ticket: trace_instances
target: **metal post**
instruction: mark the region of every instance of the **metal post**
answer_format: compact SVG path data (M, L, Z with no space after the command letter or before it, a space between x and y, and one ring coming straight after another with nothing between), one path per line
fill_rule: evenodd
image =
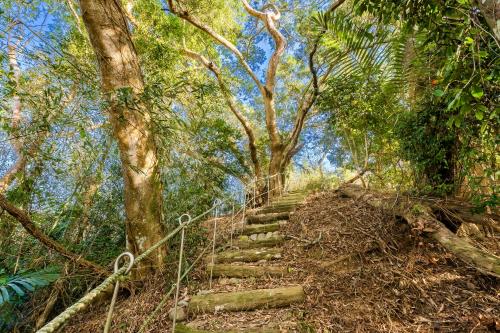
M257 206L256 205L256 193L257 179L258 178L254 177L253 195L253 207Z
M234 211L235 213L234 206L234 202L232 202L232 206L231 219L231 228L230 243L231 248L233 244L234 225Z
M267 178L267 205L269 205L270 201L270 193L271 195L270 188L270 178L269 176L265 177Z
M114 308L118 294L119 288L119 280L117 280L115 284L114 290L109 310L108 312L104 329L104 333L108 333L110 331L112 319L112 315L114 310ZM129 252L125 252L120 254L115 261L114 266L114 273L118 272L119 268L119 262L122 258L127 257L129 258L129 262L126 270L124 273L124 275L128 274L133 266L134 262L134 255Z
M243 204L242 221L242 229L245 223L246 206L246 190L244 190L244 197Z
M176 321L177 313L178 301L180 286L182 263L184 247L185 231L185 226L181 230L181 242L179 252L179 257L177 277L176 286L176 290L174 306L174 312L173 321L172 332L175 332ZM184 224L188 225L191 220L191 216L188 214L183 214L178 218L178 222L181 227ZM187 217L187 221L183 222L183 217Z
M216 237L217 221L219 213L219 206L222 202L218 199L216 199L214 204L215 206L215 216L213 232L212 256L211 261L210 277L209 282L209 288L212 289L212 285L213 271L215 260L215 251Z

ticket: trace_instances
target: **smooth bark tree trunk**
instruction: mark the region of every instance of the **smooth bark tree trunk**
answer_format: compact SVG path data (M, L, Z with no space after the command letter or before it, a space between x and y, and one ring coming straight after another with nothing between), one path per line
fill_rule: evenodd
M134 254L141 253L160 240L165 235L161 219L162 213L162 189L158 165L157 148L153 136L151 120L145 105L140 98L144 88L144 84L137 54L130 35L125 12L120 1L106 0L80 0L82 16L99 64L102 83L102 90L108 102L108 110L114 134L119 146L124 182L124 193L126 217L127 247ZM155 270L163 267L166 249L159 249L147 260L142 262L136 272L137 277L141 277Z
M282 174L286 168L286 165L283 165L284 159L283 160L284 154L283 145L278 145L277 147L273 147L271 154L271 158L269 166L269 174L270 178L269 187L269 193L271 198L279 195L282 191L282 187L284 186Z
M476 0L475 2L479 8L484 17L493 33L495 38L500 41L500 0Z

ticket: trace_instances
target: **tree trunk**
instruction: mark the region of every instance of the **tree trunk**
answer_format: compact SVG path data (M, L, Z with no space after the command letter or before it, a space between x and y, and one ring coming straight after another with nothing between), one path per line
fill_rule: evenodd
M151 121L145 103L139 99L144 87L143 79L135 49L128 28L126 16L120 2L111 0L80 0L82 16L99 64L102 83L102 90L106 97L114 136L118 140L124 181L124 193L126 217L127 247L134 254L141 253L160 240L165 235L161 219L162 213L162 189L158 165L157 148L153 137ZM159 249L137 268L136 275L142 277L154 270L163 267L166 249Z
M271 154L271 158L269 166L269 176L270 178L268 191L270 198L278 196L283 192L284 182L284 171L287 165L283 165L284 161L284 145L280 144L276 146L272 146Z
M500 42L500 1L496 0L476 0L475 2L479 8L482 14L485 18L495 37Z
M339 190L348 196L356 199L365 201L370 206L383 209L392 210L398 215L405 219L412 228L421 230L434 239L458 258L467 263L482 273L498 277L500 277L500 258L488 252L474 246L465 239L460 238L444 226L440 221L433 217L431 208L422 202L416 203L408 198L403 198L400 200L396 200L392 197L384 197L373 194L358 187L352 186L345 186Z

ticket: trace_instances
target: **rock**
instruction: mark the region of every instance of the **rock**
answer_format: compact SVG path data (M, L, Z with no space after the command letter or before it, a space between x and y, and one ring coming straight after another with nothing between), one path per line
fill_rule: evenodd
M275 236L279 236L280 235L279 231L276 231L272 233L274 237Z
M259 235L256 234L252 234L251 236L250 234L250 239L253 240L257 240L257 236Z
M177 308L176 317L176 321L180 322L186 320L187 316L186 312L185 307L182 307L178 306ZM173 309L170 309L168 314L170 319L173 320L174 318L175 308L171 308Z
M182 300L178 302L178 306L183 307L187 307L189 303L188 302L187 300Z
M238 284L242 281L240 279L236 278L230 278L228 281L229 284Z
M229 279L225 278L221 278L220 280L219 278L219 284L224 285L230 284L229 283Z
M267 232L266 234L266 238L269 238L273 236L273 232Z
M257 263L262 263L260 264L264 263L267 263L267 260L266 259L262 259L262 260L257 261Z
M258 233L257 240L262 240L266 239L266 234L262 233L260 233L259 235Z
M244 241L246 241L250 238L248 236L242 235L243 236L239 236L239 240Z

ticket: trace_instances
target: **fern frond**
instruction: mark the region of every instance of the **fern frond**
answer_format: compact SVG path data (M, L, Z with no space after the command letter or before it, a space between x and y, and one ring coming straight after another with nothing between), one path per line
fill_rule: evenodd
M28 293L34 291L39 288L46 286L58 279L60 275L57 267L51 267L38 271L21 273L17 275L4 277L1 281L0 286L0 306L4 304L23 297Z
M399 86L405 81L407 71L404 65L406 37L395 32L394 27L377 25L370 22L363 22L341 12L330 14L318 13L311 22L315 26L313 30L324 31L321 54L324 62L328 63L333 69L332 74L338 78L348 79L349 76L364 76L367 80L375 76L380 80L390 85Z

